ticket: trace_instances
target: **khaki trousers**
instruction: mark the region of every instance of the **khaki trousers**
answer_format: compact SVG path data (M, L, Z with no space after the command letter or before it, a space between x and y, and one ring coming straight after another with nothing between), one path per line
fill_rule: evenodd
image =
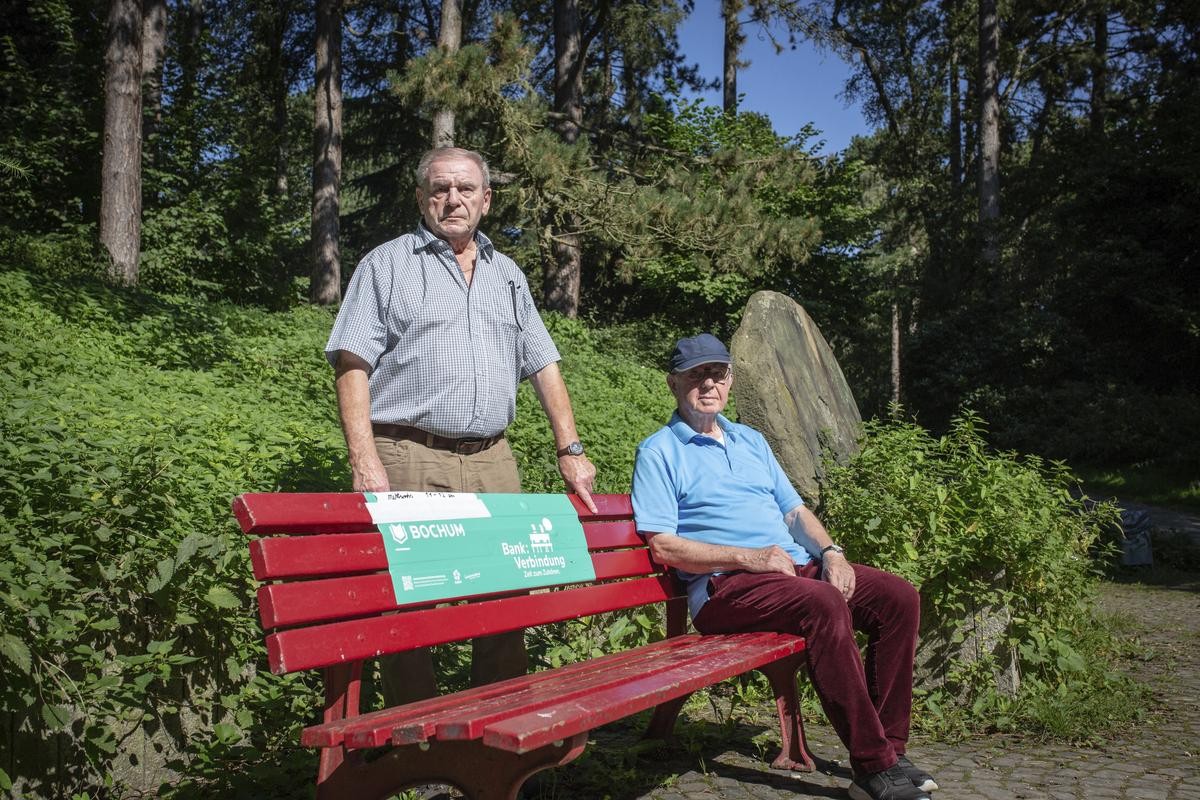
M428 447L420 443L376 435L375 443L392 490L488 493L517 493L521 492L518 468L507 439L502 439L490 448L477 454L461 455ZM435 696L439 694L430 649L419 649L382 657L380 661L382 689L386 703L391 706ZM529 670L523 630L472 639L471 684L477 686L524 674Z

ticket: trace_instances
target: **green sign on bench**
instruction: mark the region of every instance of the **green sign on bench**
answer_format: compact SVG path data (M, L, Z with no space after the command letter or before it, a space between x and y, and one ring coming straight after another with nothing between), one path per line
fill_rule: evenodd
M383 535L397 604L404 604L596 580L579 515L564 494L489 494L418 492L364 493L371 517Z

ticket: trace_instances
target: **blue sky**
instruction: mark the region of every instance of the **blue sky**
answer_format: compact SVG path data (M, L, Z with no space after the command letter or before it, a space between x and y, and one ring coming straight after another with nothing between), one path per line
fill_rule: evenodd
M826 143L824 153L838 152L848 145L852 136L869 132L870 128L857 105L848 107L840 95L851 68L833 52L822 52L807 42L799 41L795 50L785 50L777 55L767 36L756 26L747 27L742 59L751 64L738 72L738 91L743 97L740 110L761 112L770 118L777 134L793 136L809 121L819 128ZM695 9L680 29L679 40L688 61L699 64L702 77L718 80L722 75L723 29L719 0L696 0ZM702 95L704 101L716 106L722 105L722 91L718 89Z

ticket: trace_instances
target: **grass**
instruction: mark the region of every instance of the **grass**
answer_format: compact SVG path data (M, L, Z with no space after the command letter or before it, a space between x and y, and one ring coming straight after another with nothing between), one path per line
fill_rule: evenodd
M1123 500L1181 509L1200 510L1200 465L1143 463L1117 468L1077 467L1076 471L1089 494L1100 496L1116 496Z

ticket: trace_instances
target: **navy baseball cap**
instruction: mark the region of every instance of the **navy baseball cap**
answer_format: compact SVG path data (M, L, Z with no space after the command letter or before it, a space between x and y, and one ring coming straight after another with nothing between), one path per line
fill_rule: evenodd
M669 364L671 373L683 372L698 366L709 363L731 364L731 358L729 352L723 343L716 337L708 333L702 333L695 336L681 339L677 342L671 356Z

